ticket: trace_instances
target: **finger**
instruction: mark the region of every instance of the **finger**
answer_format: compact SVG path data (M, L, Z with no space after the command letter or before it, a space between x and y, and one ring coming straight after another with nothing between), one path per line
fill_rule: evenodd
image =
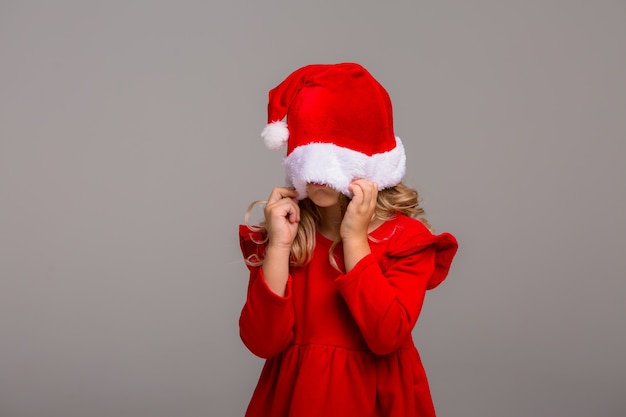
M377 196L378 190L378 184L374 182L364 179L359 179L354 181L355 185L358 185L363 191L364 198L364 202L369 203L375 200Z
M367 182L363 183L362 181L359 185L360 185L363 191L363 205L365 205L369 206L371 203L372 191L372 187L371 183Z
M295 203L292 210L287 218L290 223L298 223L300 220L300 209L298 205L296 204Z
M300 211L299 207L297 203L294 199L290 198L282 198L272 203L268 203L265 208L265 212L266 218L285 218L292 223L300 221Z
M354 181L348 186L349 190L353 193L353 195L351 203L354 205L358 205L362 204L363 200L363 189L360 184L356 181Z
M378 188L378 184L372 181L369 185L368 189L369 193L368 195L369 203L374 206L377 202Z
M378 188L378 184L375 182L360 178L362 179L357 179L352 182L354 184L358 184L363 188Z
M295 189L283 187L275 187L272 191L268 199L268 204L272 203L285 198L297 198L298 193Z
M291 224L296 223L300 221L300 209L297 203L293 199L289 198L285 198L276 203L283 206L285 211L284 210L284 215Z

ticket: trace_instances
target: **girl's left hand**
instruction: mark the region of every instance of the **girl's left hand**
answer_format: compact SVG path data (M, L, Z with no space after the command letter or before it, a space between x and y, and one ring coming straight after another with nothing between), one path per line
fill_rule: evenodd
M363 179L359 179L352 182L348 188L353 193L353 197L347 207L340 229L340 234L344 242L354 238L362 239L363 238L367 239L368 229L373 217L377 203L378 187L376 183Z

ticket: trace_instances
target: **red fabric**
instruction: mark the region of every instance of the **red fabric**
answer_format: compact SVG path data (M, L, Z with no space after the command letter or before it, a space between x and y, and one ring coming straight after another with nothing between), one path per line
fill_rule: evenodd
M261 267L251 267L247 299L240 316L240 332L242 340L253 354L267 359L246 413L247 417L372 416L430 417L435 415L426 375L411 334L420 312L426 290L439 284L446 276L457 248L456 238L447 233L432 235L419 221L399 215L374 231L370 244L372 253L364 258L349 273L341 274L331 266L328 260L328 252L331 242L319 234L312 262L303 267L292 268L285 297L274 294L265 284ZM263 253L263 246L256 244L262 236L241 225L240 230L241 247L245 257ZM339 244L334 253L341 254L343 250Z
M286 115L289 132L287 156L297 147L313 143L328 143L353 150L369 156L390 151L395 148L396 142L393 126L392 105L389 95L382 85L363 67L356 63L340 63L336 64L314 64L303 67L292 73L268 94L268 123L282 120Z

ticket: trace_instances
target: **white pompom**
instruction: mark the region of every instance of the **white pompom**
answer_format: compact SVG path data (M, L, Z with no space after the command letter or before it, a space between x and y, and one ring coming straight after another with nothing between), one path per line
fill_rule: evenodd
M289 135L289 131L285 122L281 121L276 121L266 125L261 134L262 137L267 148L274 150L278 150L286 146Z

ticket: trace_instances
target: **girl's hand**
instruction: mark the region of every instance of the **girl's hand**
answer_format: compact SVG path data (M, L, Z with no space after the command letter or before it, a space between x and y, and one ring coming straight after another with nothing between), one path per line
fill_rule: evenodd
M343 243L344 260L346 272L350 271L358 262L370 253L370 249L368 239L368 230L373 218L377 202L378 184L362 179L351 182L348 189L353 193L353 197L348 205L342 222L340 228L340 233Z
M363 179L352 181L348 188L353 193L353 197L347 207L340 229L340 234L344 242L353 238L360 239L367 239L368 229L374 215L377 202L378 186L376 183Z
M298 194L296 190L289 188L278 187L273 189L264 208L264 212L269 241L268 246L283 249L289 251L295 237L300 219L300 210L296 200Z

